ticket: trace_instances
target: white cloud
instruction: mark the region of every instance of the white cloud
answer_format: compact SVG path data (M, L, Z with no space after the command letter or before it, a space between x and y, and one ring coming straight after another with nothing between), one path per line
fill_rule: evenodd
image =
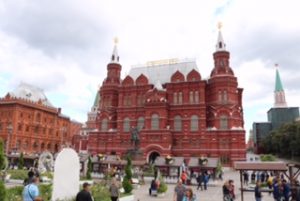
M202 77L208 77L213 66L212 54L214 50L217 34L216 24L220 20L224 23L223 34L228 49L231 53L231 65L239 81L239 86L244 88L244 107L246 128L250 129L252 122L257 119L262 120L261 112L270 108L273 104L273 94L275 74L274 63L279 63L283 84L286 89L288 103L292 106L299 106L300 91L298 83L300 76L297 70L300 63L298 55L300 51L299 23L298 1L267 1L249 0L245 1L229 0L200 1L192 0L187 1L171 0L161 1L157 0L149 1L131 0L127 1L107 0L92 0L83 2L78 0L63 0L58 3L48 0L42 2L34 1L0 1L0 82L4 83L1 93L9 91L21 81L26 81L42 87L52 97L58 96L51 101L58 107L62 107L64 112L81 121L86 121L86 113L92 105L97 88L106 75L106 65L109 60L112 49L112 37L119 36L119 52L123 69L122 74L129 71L130 66L139 63L144 63L149 60L179 57L195 57ZM66 98L59 99L60 95Z

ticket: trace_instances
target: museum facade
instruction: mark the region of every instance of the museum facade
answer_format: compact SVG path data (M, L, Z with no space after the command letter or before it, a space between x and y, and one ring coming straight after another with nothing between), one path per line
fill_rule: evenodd
M202 156L219 158L226 165L231 165L233 161L245 160L246 156L245 137L242 98L243 89L238 87L238 81L230 65L230 54L226 49L221 31L219 31L215 52L213 54L214 66L208 79L203 79L194 59L172 59L148 62L144 65L132 67L126 78L121 79L121 73L122 67L120 63L116 43L114 48L110 62L107 66L107 75L97 93L93 108L88 114L87 128L89 129L88 136L75 141L75 147L79 148L79 144L85 144L87 150L92 154L114 154L122 156L126 154L128 150L132 148L131 133L133 129L137 129L139 137L139 147L145 160L149 161L158 156L167 156L198 157Z

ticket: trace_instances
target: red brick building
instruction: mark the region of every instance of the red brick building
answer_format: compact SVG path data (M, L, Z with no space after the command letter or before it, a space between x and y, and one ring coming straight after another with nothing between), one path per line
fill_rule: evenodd
M132 147L131 140L131 127L139 128L140 142L140 148L146 160L153 160L157 155L164 156L168 155L189 157L205 155L211 157L219 157L224 164L230 164L233 160L245 160L245 136L242 101L242 95L243 89L238 87L238 82L230 66L230 53L226 51L221 32L219 34L216 49L213 55L214 66L208 79L203 79L198 69L195 61L174 59L149 62L144 66L133 67L123 81L120 76L122 68L120 63L116 44L110 62L107 66L107 76L99 90L92 110L89 114L87 125L91 127L89 134L87 148L91 154L114 154L123 155Z
M4 140L6 147L8 143L6 150L8 153L17 152L15 153L25 152L26 154L39 153L46 150L55 153L60 150L61 147L65 145L70 145L74 134L78 134L81 128L82 124L77 122L71 121L70 118L62 114L60 108L53 107L41 89L35 87L27 84L21 83L19 87L12 92L9 92L5 97L0 99L0 137Z

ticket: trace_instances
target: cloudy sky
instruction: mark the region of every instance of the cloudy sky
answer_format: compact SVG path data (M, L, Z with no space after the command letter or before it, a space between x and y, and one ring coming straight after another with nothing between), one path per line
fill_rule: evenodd
M266 112L273 104L273 96L275 76L274 64L278 63L289 106L300 106L300 74L298 70L300 63L300 15L298 1L250 0L211 0L207 1L193 0L153 0L149 1L133 0L62 0L58 1L48 0L39 1L27 0L0 0L0 96L4 96L8 91L12 91L21 82L27 82L43 89L54 106L63 108L63 112L72 118L82 122L86 121L86 114L92 105L97 90L106 75L106 66L109 60L113 47L113 39L116 35L119 39L119 51L123 77L129 70L131 65L143 63L152 60L171 58L195 58L202 77L207 78L213 66L212 54L214 50L217 36L217 22L223 21L223 36L227 45L227 49L231 52L231 65L239 81L239 86L244 88L244 108L246 128L248 133L253 121L266 121Z

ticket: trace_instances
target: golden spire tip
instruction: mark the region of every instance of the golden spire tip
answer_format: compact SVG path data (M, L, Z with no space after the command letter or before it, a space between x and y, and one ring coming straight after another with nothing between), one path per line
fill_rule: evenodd
M223 25L222 22L218 22L218 25L217 26L220 31Z
M117 44L118 44L118 38L116 36L114 39L114 43Z

